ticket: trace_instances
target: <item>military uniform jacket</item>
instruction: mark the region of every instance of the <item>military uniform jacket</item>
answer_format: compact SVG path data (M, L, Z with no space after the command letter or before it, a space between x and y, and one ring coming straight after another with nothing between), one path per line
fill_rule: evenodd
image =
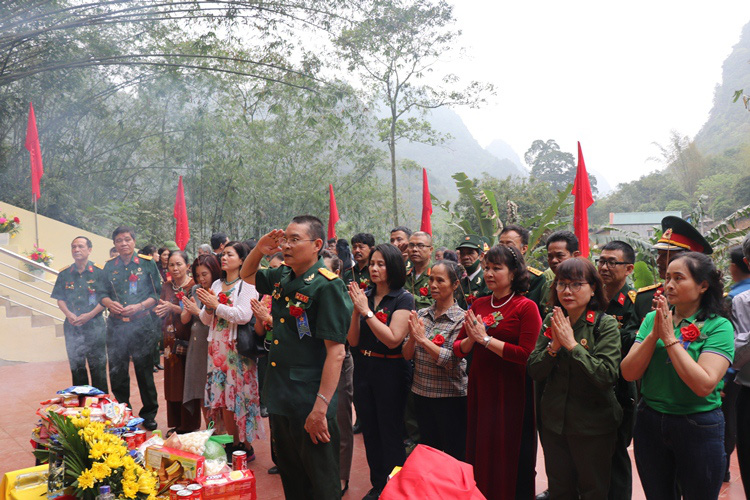
M469 310L475 299L490 295L490 292L487 288L484 279L484 272L480 265L478 259L473 266L466 270L468 276L462 277L459 281L460 285L456 295L456 302L462 309ZM469 278L470 275L477 271L478 268L478 272L473 278Z
M371 283L370 279L369 270L369 266L365 265L361 271L356 263L353 267L345 272L343 278L345 283L349 283L353 281L359 284L360 288L364 290L369 287Z
M613 317L617 320L621 338L622 359L626 356L633 344L638 330L637 326L630 320L634 315L635 301L637 292L626 283L609 303L605 312Z
M119 256L107 261L103 271L106 284L106 291L104 295L114 301L118 302L124 306L141 303L149 298L153 298L158 302L161 290L161 277L156 265L150 257L138 254L133 256L128 264L124 264ZM140 318L145 312L131 317L131 319Z
M535 381L545 381L544 391L541 397L542 426L556 434L573 435L601 435L616 431L622 418L622 409L615 396L614 384L618 376L621 357L620 336L615 318L606 314L588 311L583 313L573 326L574 337L579 344L570 351L562 347L554 357L548 352L550 315L545 319L535 348L528 360L528 372ZM596 336L594 332L598 315L602 315Z
M545 287L548 283L546 278L543 272L531 266L527 266L527 270L529 279L529 289L526 294L526 297L533 301L537 305L541 317L544 318L549 312L548 307L543 302L545 294Z
M427 267L425 271L417 278L413 267L407 271L406 282L404 288L414 296L415 304L415 310L418 310L429 307L434 303L429 290L429 277L431 273L431 268Z
M256 288L259 293L272 295L273 339L269 349L267 370L263 390L264 401L269 413L292 417L305 418L312 410L320 384L327 353L324 340L328 340L344 344L352 316L353 306L343 281L325 267L323 260L319 259L312 267L297 277L289 266L283 265L275 269L260 269L256 275ZM327 418L336 418L337 395L334 394L327 411Z
M68 309L77 316L89 312L95 308L106 294L106 284L103 271L92 262L88 261L82 273L78 272L75 263L61 271L58 275L51 294L52 299L64 301ZM88 321L83 327L92 323Z
M654 297L657 293L662 294L664 290L663 283L659 283L644 287L637 290L634 305L634 316L638 319L635 326L636 332L646 315L652 310L652 302Z

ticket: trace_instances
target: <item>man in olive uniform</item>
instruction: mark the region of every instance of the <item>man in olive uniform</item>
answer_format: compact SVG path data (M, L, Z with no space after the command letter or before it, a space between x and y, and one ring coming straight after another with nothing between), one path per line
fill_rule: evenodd
M529 235L529 231L521 226L516 224L509 224L504 227L499 236L499 243L504 246L513 245L520 250L524 258L528 250ZM529 280L529 288L525 296L537 304L541 316L544 310L542 300L545 293L545 288L548 284L548 280L542 271L527 264L527 269Z
M459 257L459 261L466 271L466 276L462 276L459 283L459 292L457 298L457 304L464 309L468 309L476 298L489 295L489 291L486 287L484 280L484 272L481 266L481 258L489 247L479 235L465 235L456 247Z
M345 271L343 277L345 284L354 281L358 283L361 289L365 289L370 285L369 264L369 259L372 249L375 245L375 239L373 235L369 233L357 233L351 240L352 250L352 254L355 264L352 268Z
M425 232L417 231L410 236L407 248L409 259L412 265L407 271L405 287L414 297L416 310L428 307L434 303L429 290L429 277L431 273L430 269L432 249L432 236Z
M144 419L144 429L153 430L157 427L155 420L158 409L157 393L153 376L153 351L154 347L153 328L150 312L160 297L161 281L160 274L151 256L135 254L135 232L131 227L119 226L113 233L113 241L119 255L106 262L104 269L104 275L107 288L101 303L109 309L111 326L107 341L109 361L110 380L113 394L117 400L130 406L130 386L129 365L132 358L143 407L138 415Z
M65 344L71 371L73 385L89 385L89 378L86 366L87 360L91 376L91 385L106 393L109 392L107 379L106 328L102 314L104 307L99 303L105 292L105 284L102 269L89 260L92 247L92 241L84 236L78 236L71 242L71 250L74 263L60 272L56 280L51 297L57 300L58 306L66 318L64 325Z
M669 263L681 253L687 251L695 251L710 255L713 251L710 245L695 227L686 221L676 216L667 216L661 221L663 234L653 248L658 250L657 265L660 278L664 280ZM663 282L638 289L635 304L635 310L636 332L645 317L653 308L653 300L655 296L663 293Z
M624 360L634 342L637 333L631 318L633 314L636 292L627 282L627 277L632 274L635 260L635 253L632 247L623 241L613 240L603 246L597 262L598 271L602 280L608 305L605 312L616 318L620 330L621 346L621 355ZM629 500L632 496L632 464L627 449L632 439L635 416L636 387L634 382L627 382L620 373L615 388L615 395L623 411L623 418L618 429L612 461L611 476L608 499L613 500Z
M318 256L325 240L322 222L314 216L299 216L294 218L285 231L275 230L263 236L244 262L240 275L247 283L255 285L259 293L272 295L273 339L268 356L269 366L263 389L265 403L268 409L275 455L286 498L341 499L341 485L339 479L339 440L336 390L345 354L344 344L352 316L353 306L342 280L328 270ZM281 248L285 264L277 269L258 269L262 256L272 254Z

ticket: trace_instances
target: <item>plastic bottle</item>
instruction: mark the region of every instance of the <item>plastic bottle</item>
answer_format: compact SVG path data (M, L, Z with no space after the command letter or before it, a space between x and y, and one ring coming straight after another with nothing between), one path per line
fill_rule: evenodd
M115 498L113 494L111 493L111 489L109 485L104 485L99 487L99 494L96 498L96 500L114 500Z

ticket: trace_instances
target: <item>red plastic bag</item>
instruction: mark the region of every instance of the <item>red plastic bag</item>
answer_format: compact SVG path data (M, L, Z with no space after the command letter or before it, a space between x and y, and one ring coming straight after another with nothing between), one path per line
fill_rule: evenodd
M387 484L380 497L381 500L414 499L430 499L447 498L459 500L485 500L485 496L477 488L473 474L473 467L469 464L459 461L447 454L425 445L418 445L410 455L403 467Z

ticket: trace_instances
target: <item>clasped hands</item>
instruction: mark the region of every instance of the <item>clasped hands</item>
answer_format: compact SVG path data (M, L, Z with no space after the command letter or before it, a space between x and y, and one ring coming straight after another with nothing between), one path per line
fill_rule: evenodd
M356 282L353 281L348 284L348 294L352 302L357 313L363 316L367 314L370 309L368 302L368 298Z
M654 297L653 301L655 305L655 312L654 323L652 331L649 335L654 335L663 341L666 346L677 341L674 331L672 312L671 311L666 297L662 295L659 295Z
M553 314L550 323L550 332L552 340L549 346L550 350L557 351L562 347L570 351L578 344L574 337L574 333L569 318L564 313L561 307L557 306L553 310Z

